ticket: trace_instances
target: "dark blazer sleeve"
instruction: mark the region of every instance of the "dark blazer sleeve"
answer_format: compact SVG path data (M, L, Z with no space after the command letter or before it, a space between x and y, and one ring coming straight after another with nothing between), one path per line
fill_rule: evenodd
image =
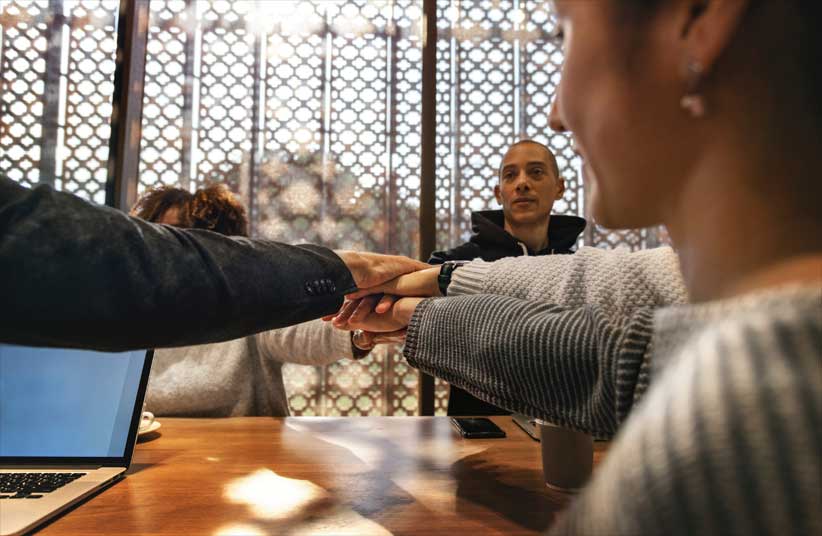
M269 329L291 325L334 312L340 307L344 294L356 288L351 274L340 258L329 249L313 245L292 246L264 240L254 240L195 230L185 231L168 226L147 223L111 208L96 206L46 186L26 189L0 176L0 342L29 345L79 347L111 351L198 344L231 339Z

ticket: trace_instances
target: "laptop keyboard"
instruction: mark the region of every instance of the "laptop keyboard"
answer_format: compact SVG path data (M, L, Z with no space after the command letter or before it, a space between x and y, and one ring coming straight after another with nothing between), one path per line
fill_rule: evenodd
M49 493L85 475L87 473L0 473L0 499L37 499L43 497L43 493Z

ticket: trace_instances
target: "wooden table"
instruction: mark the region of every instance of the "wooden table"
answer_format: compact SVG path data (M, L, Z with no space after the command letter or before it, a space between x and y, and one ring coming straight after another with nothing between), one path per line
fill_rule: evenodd
M462 440L445 417L287 418L257 418L217 419L160 419L163 428L137 445L128 477L45 527L42 535L121 534L259 535L264 534L530 534L544 531L571 497L547 489L542 480L539 444L524 434L507 416L493 418L509 435L506 439ZM595 462L601 458L605 446L596 446Z

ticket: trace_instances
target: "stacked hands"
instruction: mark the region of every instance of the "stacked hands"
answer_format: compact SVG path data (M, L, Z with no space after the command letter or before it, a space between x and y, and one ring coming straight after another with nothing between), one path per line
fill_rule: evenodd
M336 328L355 332L355 344L364 349L383 343L395 343L404 341L407 327L418 304L424 299L441 295L437 282L440 266L434 266L402 256L398 256L346 251L337 252L353 275L358 291L348 295L341 309L334 315L323 317L327 321L331 321Z

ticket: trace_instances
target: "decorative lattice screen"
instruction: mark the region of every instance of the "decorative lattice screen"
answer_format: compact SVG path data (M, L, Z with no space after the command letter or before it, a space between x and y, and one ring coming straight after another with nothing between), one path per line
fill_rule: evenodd
M421 1L381 2L152 1L147 54L139 191L157 184L174 184L193 189L209 181L227 182L250 206L253 234L288 242L318 242L337 247L417 255L419 198L421 66L420 29ZM287 366L285 375L294 414L404 415L417 413L417 373L405 364L398 347L380 348L362 362L343 361L325 368Z
M116 25L119 0L52 0L48 1L0 0L0 163L0 172L26 185L33 185L42 181L99 203L104 203L116 49Z
M549 2L538 0L442 0L438 2L437 85L437 243L441 246L454 246L470 238L470 215L471 211L498 208L492 192L501 158L509 145L520 139L534 139L552 148L567 187L564 199L554 204L554 213L586 216L579 158L572 150L570 134L553 133L548 126L550 107L559 78L564 54L554 37L555 23ZM613 232L589 223L582 244L608 248L626 246L635 249L656 246L661 239L657 230ZM438 379L436 390L438 412L446 407L447 386Z
M421 0L151 0L138 190L165 183L193 189L209 181L227 182L250 207L253 234L289 242L318 242L337 247L417 255L420 171L421 87ZM548 113L564 56L550 36L554 25L549 3L538 0L439 0L437 55L437 247L451 247L469 238L471 211L494 207L492 191L500 158L509 144L521 138L534 138L554 148L567 186L566 198L554 206L558 213L585 215L585 197L569 136L548 130ZM0 0L0 120L0 171L25 184L46 182L103 203L114 62L117 0ZM298 415L416 414L418 374L405 363L397 347L385 347L360 362L343 361L325 368L286 366L286 382L293 412ZM634 249L656 245L662 238L655 229L612 233L590 225L583 243L604 247L626 245ZM437 412L444 413L448 386L437 382Z

